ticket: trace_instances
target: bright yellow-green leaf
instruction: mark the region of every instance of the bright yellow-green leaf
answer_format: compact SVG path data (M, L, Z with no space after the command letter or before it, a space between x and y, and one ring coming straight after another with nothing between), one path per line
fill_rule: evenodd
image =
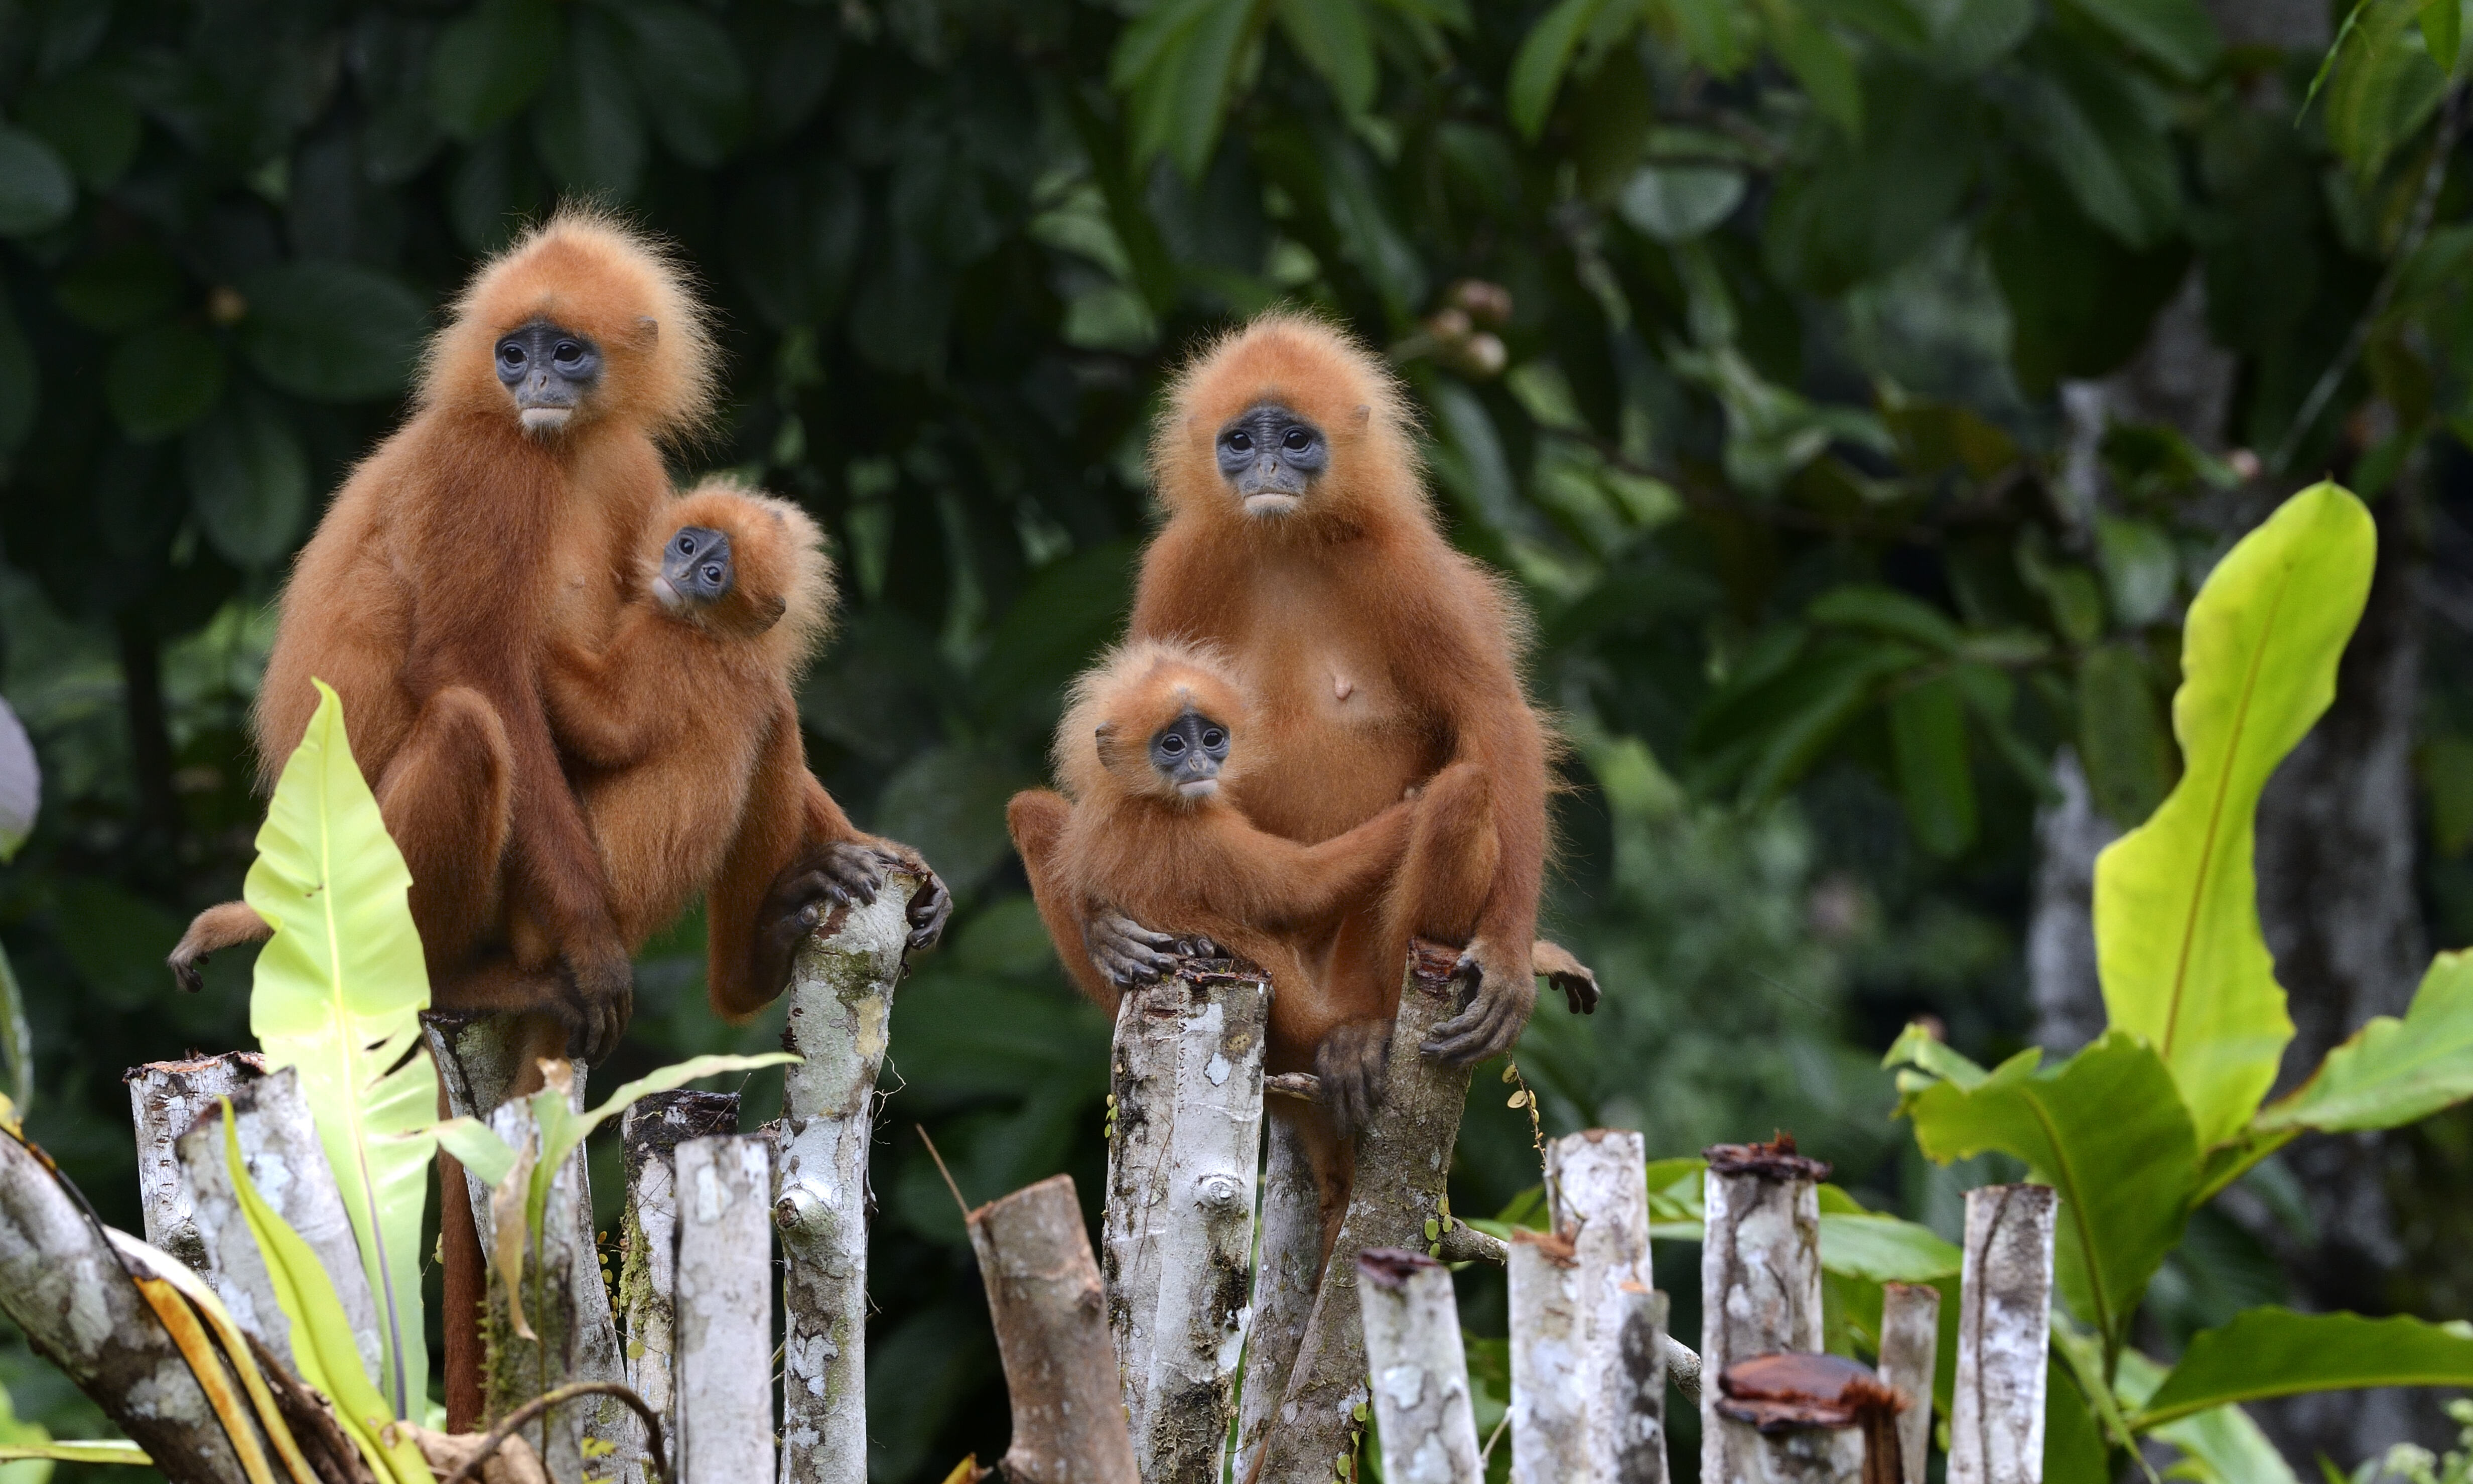
M381 821L376 802L350 754L340 700L321 680L319 707L277 781L244 890L249 902L276 930L255 964L250 1023L273 1067L295 1065L348 1211L377 1304L385 1388L396 1417L417 1416L427 1391L419 1264L420 1228L436 1108L436 1073L425 1052L417 1051L419 1014L430 1001L421 946L406 902L410 873Z
M0 1464L33 1460L150 1467L154 1461L136 1444L124 1440L92 1440L88 1441L65 1441L42 1444L0 1444Z
M388 1400L365 1373L352 1330L330 1278L303 1238L258 1194L240 1153L235 1124L227 1100L225 1112L226 1159L245 1220L264 1260L271 1285L291 1329L294 1368L303 1381L325 1394L374 1474L395 1484L428 1484L432 1478L425 1461L408 1435L388 1444L384 1429L395 1418Z
M2259 1113L2254 1125L2263 1130L2313 1128L2331 1132L2386 1129L2410 1123L2473 1096L2473 950L2437 955L2403 1018L2376 1017L2330 1053L2307 1084Z
M2149 1041L2169 1065L2204 1148L2233 1138L2249 1123L2293 1031L2259 923L2253 859L2255 808L2268 777L2333 700L2337 663L2365 606L2376 548L2372 520L2358 499L2329 482L2295 494L2222 559L2191 606L2185 627L2182 682L2173 711L2186 770L2176 787L2147 823L2105 850L2097 863L2094 917L2109 1024Z

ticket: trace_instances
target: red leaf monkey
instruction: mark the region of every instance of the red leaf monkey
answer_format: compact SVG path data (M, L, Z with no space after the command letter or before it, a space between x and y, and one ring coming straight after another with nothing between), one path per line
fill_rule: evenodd
M1468 762L1485 780L1491 829L1469 839L1470 859L1404 883L1405 899L1348 912L1316 945L1311 993L1324 1029L1310 1055L1336 1111L1355 1118L1375 1107L1409 934L1467 945L1460 966L1477 980L1475 999L1425 1049L1469 1063L1509 1048L1535 1003L1533 936L1547 846L1549 732L1522 691L1525 623L1499 582L1448 544L1436 525L1411 442L1411 418L1396 381L1372 354L1331 325L1292 313L1273 312L1212 344L1181 373L1153 434L1151 470L1168 518L1144 557L1131 635L1207 644L1225 654L1255 702L1257 759L1227 789L1231 802L1260 829L1299 843L1324 842L1365 821L1452 763ZM1080 940L1099 973L1120 985L1157 977L1176 941L1115 903L1041 902L1060 947ZM1545 961L1576 1012L1594 1008L1597 986L1569 955L1553 949ZM1318 1155L1327 1202L1346 1187L1344 1147ZM1475 876L1485 885L1473 895L1439 888Z
M569 208L482 267L427 351L413 417L355 469L299 559L287 587L255 722L262 776L270 784L314 709L313 674L333 683L343 700L358 759L415 879L411 894L439 1009L532 1013L564 1029L567 1049L591 1061L607 1055L624 1030L633 995L628 943L615 910L641 883L612 884L572 793L541 698L542 666L552 648L591 650L608 636L636 586L636 545L672 497L660 443L694 434L709 417L715 375L705 314L668 256L609 217ZM916 865L909 851L859 833L810 779L794 798L775 798L766 827L797 838L770 878L729 878L730 900L713 924L715 956L734 955L733 973L713 979L725 1010L743 1012L778 993L786 978L787 949L825 899L873 891L890 859ZM194 988L197 962L214 948L265 936L265 925L241 902L204 912L171 956L176 975ZM728 719L767 749L796 747L774 708ZM933 885L911 907L922 940L933 940L948 904ZM527 953L507 952L510 920L532 923Z
M1266 969L1277 987L1309 984L1310 949L1346 912L1377 908L1405 862L1470 873L1457 891L1482 893L1491 851L1457 849L1463 836L1490 829L1484 778L1472 766L1455 765L1429 781L1417 804L1398 803L1344 833L1310 847L1257 829L1227 799L1258 760L1251 707L1226 665L1205 650L1171 642L1138 640L1119 648L1079 681L1056 737L1055 765L1071 800L1043 790L1018 794L1008 807L1008 826L1043 903L1105 903L1187 935L1200 935ZM1321 1006L1307 993L1282 993L1272 1000L1269 1044L1302 1065L1329 1027ZM1089 993L1113 1009L1117 989L1092 966L1068 960Z

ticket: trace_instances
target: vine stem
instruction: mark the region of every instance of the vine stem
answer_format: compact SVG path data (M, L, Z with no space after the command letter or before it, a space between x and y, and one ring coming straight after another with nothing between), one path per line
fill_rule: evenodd
M481 1467L508 1438L527 1423L564 1402L588 1395L612 1396L633 1409L646 1424L649 1441L649 1460L662 1484L673 1484L665 1459L665 1442L660 1419L640 1396L624 1383L612 1381L584 1381L557 1388L530 1400L508 1415L490 1431L474 1453L444 1480L442 1484L469 1484L478 1477Z
M2285 471L2303 440L2333 398L2393 299L2406 267L2428 234L2450 160L2462 129L2464 88L2449 89L2412 217L2384 274L2339 352L2317 379L2277 444L2269 467Z

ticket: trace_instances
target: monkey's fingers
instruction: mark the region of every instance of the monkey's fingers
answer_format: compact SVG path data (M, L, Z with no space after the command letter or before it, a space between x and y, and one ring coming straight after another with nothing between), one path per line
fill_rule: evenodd
M1509 1050L1524 1028L1534 1000L1533 986L1525 996L1490 978L1483 978L1476 1000L1460 1015L1436 1026L1434 1036L1421 1045L1424 1052L1459 1065L1470 1065Z
M1334 1025L1316 1048L1314 1061L1327 1109L1341 1136L1348 1137L1367 1126L1381 1104L1392 1022L1370 1021Z
M912 928L907 945L913 950L923 951L934 947L939 941L952 908L952 898L941 879L931 872L926 875L925 883L912 898L905 915Z
M177 952L166 961L179 988L183 991L192 993L200 992L203 986L202 968L207 961L208 955L201 954L185 957Z
M1602 997L1600 989L1593 972L1582 969L1578 971L1549 971L1546 975L1549 983L1564 993L1571 1013L1577 1015L1592 1015Z
M1101 909L1085 923L1084 938L1086 950L1095 968L1112 982L1123 987L1155 983L1175 969L1178 942L1172 935L1150 931L1117 911Z
M841 898L872 905L891 865L897 864L874 848L853 842L836 842L822 852L815 870L849 895Z

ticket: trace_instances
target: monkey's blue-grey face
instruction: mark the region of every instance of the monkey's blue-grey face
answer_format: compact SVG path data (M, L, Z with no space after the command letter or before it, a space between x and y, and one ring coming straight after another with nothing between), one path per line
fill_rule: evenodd
M1218 774L1227 757L1230 741L1228 730L1216 722L1189 708L1152 737L1149 750L1153 766L1182 798L1198 799L1214 794L1218 786Z
M681 528L670 539L663 551L662 568L652 584L657 600L672 613L708 607L727 597L734 585L734 570L729 535L709 528L689 526Z
M590 340L544 321L535 321L500 338L493 350L496 374L515 401L522 427L529 433L541 434L563 429L597 384L603 370L602 354Z
M1217 433L1215 451L1219 469L1248 515L1267 517L1290 514L1302 503L1312 482L1327 470L1331 452L1321 428L1277 402L1263 401L1230 419Z

